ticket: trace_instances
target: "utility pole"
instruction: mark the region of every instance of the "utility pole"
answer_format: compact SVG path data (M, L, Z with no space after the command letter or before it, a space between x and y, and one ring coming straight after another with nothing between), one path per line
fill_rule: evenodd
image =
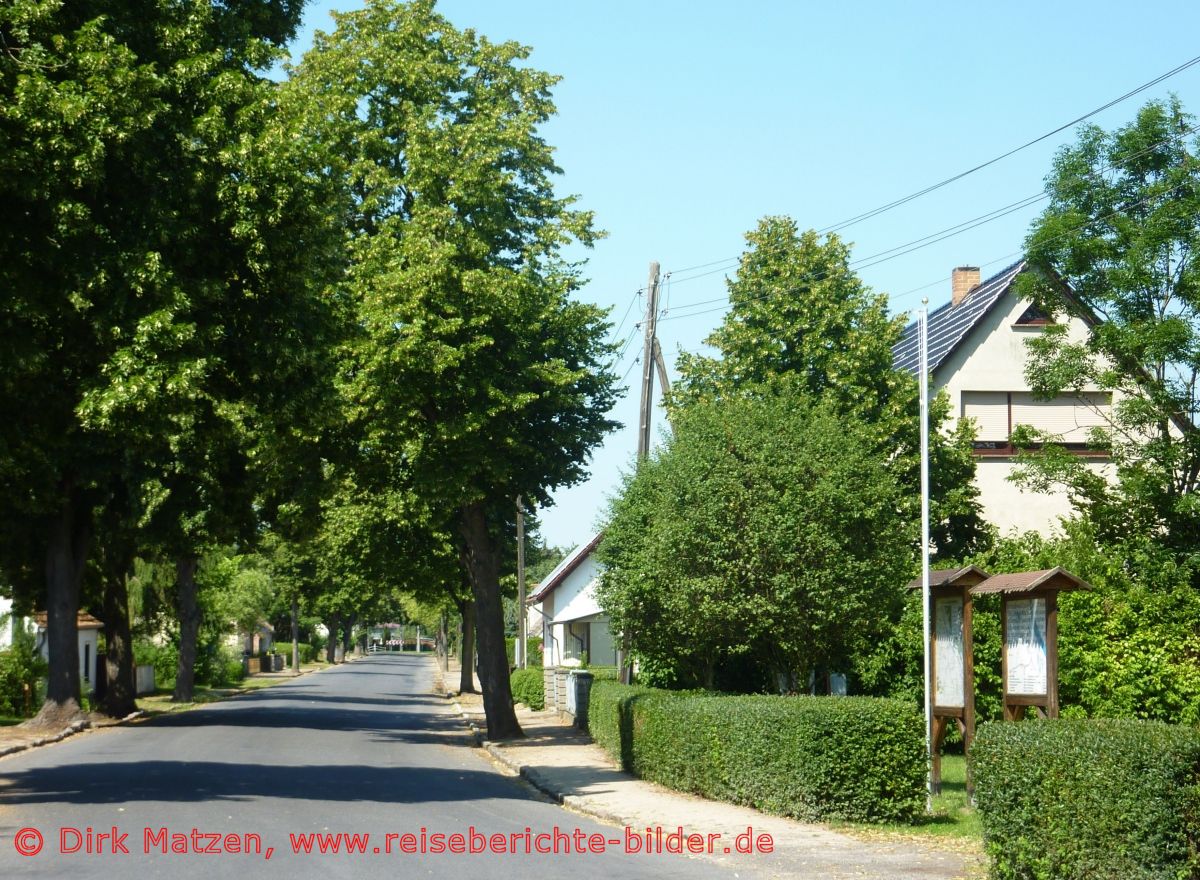
M656 336L653 342L653 351L655 363L661 389L661 394L664 398L669 394L671 389L669 380L667 374L665 360L659 343Z
M641 404L637 456L639 461L647 457L650 449L651 433L651 419L653 407L653 382L655 366L656 328L660 264L651 261L647 288L648 304L645 322L645 341L642 362Z
M642 357L642 384L637 456L639 462L648 457L651 443L651 420L653 409L653 381L656 367L659 371L661 384L666 388L666 372L656 335L660 267L658 262L650 262L647 289L647 308L644 331L644 349ZM628 658L629 633L622 635L622 644L618 654L619 681L629 685L632 680L632 668Z
M515 654L515 658L518 668L526 669L527 663L526 600L525 563L524 518L522 499L519 495L516 500L517 552L518 612L518 635Z

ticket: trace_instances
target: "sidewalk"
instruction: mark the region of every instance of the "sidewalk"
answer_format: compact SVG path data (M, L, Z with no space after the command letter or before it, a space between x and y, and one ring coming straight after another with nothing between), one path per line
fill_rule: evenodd
M756 835L770 833L776 849L772 854L702 856L735 869L740 866L774 877L837 880L852 878L945 878L975 877L984 875L983 859L978 854L938 848L938 841L923 842L865 831L862 837L821 826L768 815L752 809L683 794L637 779L619 769L604 750L592 743L588 736L561 722L553 711L537 712L518 705L518 717L527 737L521 741L489 742L482 740L486 725L479 695L461 695L446 693L476 730L480 745L494 759L567 808L645 836L645 828L661 827L665 835L682 826L684 833L717 834L728 843L751 827ZM447 685L457 686L459 673L454 666L444 677Z

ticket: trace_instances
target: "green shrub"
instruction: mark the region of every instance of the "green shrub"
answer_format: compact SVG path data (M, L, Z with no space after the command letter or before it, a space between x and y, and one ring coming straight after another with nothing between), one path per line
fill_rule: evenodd
M157 689L169 689L173 688L178 668L178 651L176 645L170 642L164 645L157 645L149 641L136 641L133 650L135 662L142 665L153 665L155 670L155 681Z
M527 636L527 646L528 660L527 665L541 667L543 662L542 651L542 639L538 637ZM507 656L510 667L515 667L515 662L517 637L508 637L506 641Z
M1148 721L1097 719L982 724L969 755L986 848L995 878L1165 880L1200 878L1200 730Z
M214 687L229 687L240 683L245 677L244 666L240 655L227 648L223 648L218 653L210 668L209 684Z
M538 667L530 667L525 669L514 670L511 675L511 684L513 697L515 701L523 703L532 709L539 710L543 709L545 704L542 669Z
M671 692L598 680L593 684L589 706L589 728L594 739L637 776L677 789L805 820L910 821L924 811L925 762L922 719L908 702L875 698L735 696Z
M299 661L302 664L308 663L312 661L314 656L314 649L312 645L304 642L299 642L297 646ZM292 666L292 651L290 643L284 645L285 665Z
M40 702L37 698L40 680L47 674L46 662L34 651L32 638L26 634L19 634L10 649L0 651L0 714L11 716L27 716L26 705L35 713L40 706ZM25 692L26 685L29 690L29 698L27 702Z

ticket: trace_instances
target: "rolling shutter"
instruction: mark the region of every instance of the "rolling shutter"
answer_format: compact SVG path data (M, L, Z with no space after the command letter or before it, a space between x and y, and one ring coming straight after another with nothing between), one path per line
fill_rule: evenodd
M1048 401L1036 400L1029 392L1013 392L1012 397L1012 421L1014 425L1024 424L1048 433L1061 442L1068 443L1087 443L1092 427L1104 427L1108 425L1111 407L1111 395L1107 393L1087 392L1076 395L1062 395Z
M962 396L962 416L975 420L977 441L990 441L1007 442L1009 435L1008 392L999 392L963 391Z

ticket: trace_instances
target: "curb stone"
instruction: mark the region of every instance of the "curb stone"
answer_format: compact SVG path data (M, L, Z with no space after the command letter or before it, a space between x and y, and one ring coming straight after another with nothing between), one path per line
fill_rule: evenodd
M26 743L15 744L0 749L0 758L5 756L30 749L59 742L87 729L91 728L92 724L87 720L79 720L71 724L58 733L36 739Z
M483 749L496 761L506 767L538 791L558 804L603 822L622 827L627 824L624 818L612 812L595 807L587 798L566 794L556 787L537 770L510 758L500 746L493 742L485 739L483 732L469 717L459 702L448 693L443 694L463 719L475 740L476 746Z

